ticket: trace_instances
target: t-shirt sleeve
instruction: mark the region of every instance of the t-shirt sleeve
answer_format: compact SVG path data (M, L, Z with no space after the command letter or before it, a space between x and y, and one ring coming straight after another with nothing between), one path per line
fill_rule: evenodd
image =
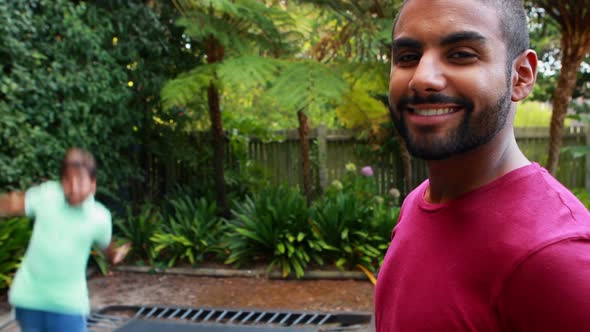
M590 331L590 239L572 239L562 241L544 248L530 257L521 264L508 281L500 297L499 306L502 315L505 319L506 330L517 332L526 332L533 331L537 332L562 331L575 332Z
M48 199L50 198L53 184L50 182L46 182L39 185L30 188L26 191L25 196L25 214L29 217L35 217L44 204L48 204Z
M100 217L97 223L97 227L95 235L95 239L94 241L100 248L104 249L108 247L111 241L112 233L112 220L110 212L105 209L100 212Z

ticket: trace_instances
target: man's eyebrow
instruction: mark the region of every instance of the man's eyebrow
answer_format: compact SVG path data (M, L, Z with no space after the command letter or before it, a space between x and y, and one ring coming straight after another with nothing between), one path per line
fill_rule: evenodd
M441 46L448 46L460 42L473 41L481 43L485 43L488 39L480 33L473 31L459 31L461 32L456 32L442 38L440 42Z
M392 51L395 51L400 48L411 48L418 49L422 48L422 43L415 39L402 37L397 39L393 40L391 47Z

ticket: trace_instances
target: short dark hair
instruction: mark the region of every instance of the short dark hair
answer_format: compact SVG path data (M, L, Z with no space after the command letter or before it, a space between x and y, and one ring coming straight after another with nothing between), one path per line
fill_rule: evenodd
M522 0L477 0L494 7L499 16L500 22L500 27L502 30L502 36L507 48L507 60L510 64L519 54L530 48L530 42L528 29L527 16ZM404 0L404 1L394 21L393 29L394 29L404 6L412 0Z
M527 19L527 15L522 0L480 0L495 7L499 15L503 38L507 48L507 60L511 62L520 54L530 48L530 43Z
M96 168L96 164L94 156L89 151L76 147L72 147L67 150L62 161L60 175L63 179L68 169L73 168L82 168L86 170L91 179L95 180L97 171ZM79 160L71 161L72 155L76 155Z

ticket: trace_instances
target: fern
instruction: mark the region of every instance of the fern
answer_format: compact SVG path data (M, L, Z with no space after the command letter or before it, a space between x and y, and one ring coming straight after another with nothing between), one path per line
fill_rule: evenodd
M247 55L242 57L230 59L222 63L219 68L219 77L225 86L230 85L234 87L238 87L247 92L252 89L265 86L277 75L278 71L279 61L258 56Z
M205 91L213 81L219 88L228 86L232 87L235 93L247 93L253 89L257 88L264 87L277 75L279 62L276 60L250 55L231 59L220 63L199 66L189 72L181 74L177 78L166 83L161 93L163 105L166 109L174 107L183 107L191 103L206 103Z
M335 110L341 122L346 126L351 128L366 127L371 127L387 120L388 111L386 106L380 101L374 98L365 90L355 85L355 88L348 93L344 99L346 101Z
M365 63L349 67L351 71L346 75L351 83L351 88L344 98L344 102L336 108L336 112L341 123L350 128L369 127L375 127L384 122L389 121L387 105L377 97L380 95L385 94L388 88L388 81L386 75L385 65L378 63Z
M297 111L303 109L311 108L331 102L336 103L342 100L342 98L348 87L347 83L344 79L340 70L335 66L329 66L313 61L305 60L303 61L288 63L277 80L269 92L283 107Z
M196 42L206 42L212 38L218 41L227 49L237 55L242 54L253 46L260 49L279 49L287 47L282 44L283 32L293 28L295 23L292 17L284 10L277 6L268 6L262 2L255 0L230 1L226 0L179 0L176 5L184 16L176 22L184 28L187 34Z
M162 103L165 109L168 109L177 106L182 106L199 101L205 103L204 89L213 81L216 65L202 65L197 67L189 72L181 74L176 78L166 83L161 92Z

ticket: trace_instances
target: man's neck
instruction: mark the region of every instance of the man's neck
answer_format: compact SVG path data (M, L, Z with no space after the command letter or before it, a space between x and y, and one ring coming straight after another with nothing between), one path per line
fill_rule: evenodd
M530 164L529 160L524 156L518 147L511 126L506 126L488 143L472 151L443 160L428 161L429 177L429 187L426 191L424 199L432 203L442 203L447 202L463 194L483 186L516 169Z

